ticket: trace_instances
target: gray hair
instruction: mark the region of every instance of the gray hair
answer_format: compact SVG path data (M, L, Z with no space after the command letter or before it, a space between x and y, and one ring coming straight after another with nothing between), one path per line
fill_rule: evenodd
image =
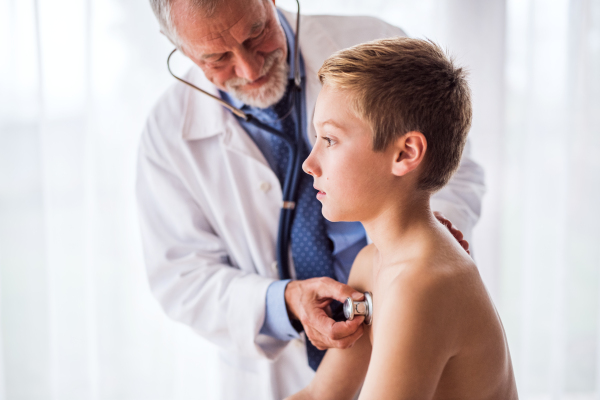
M172 19L171 10L172 6L175 1L186 1L190 12L201 10L203 11L205 15L210 16L214 13L217 5L221 0L150 0L150 4L155 15L159 22L161 30L171 41L177 48L181 49L182 44Z

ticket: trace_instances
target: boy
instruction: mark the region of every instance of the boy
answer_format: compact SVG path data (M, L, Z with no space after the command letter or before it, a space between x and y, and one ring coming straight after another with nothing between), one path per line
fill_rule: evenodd
M331 221L361 221L373 243L361 251L353 266L348 284L361 291L373 292L373 322L351 349L329 349L310 386L291 398L352 399L361 387L360 399L514 399L518 397L508 348L502 324L473 261L443 226L437 222L429 207L429 196L446 184L458 166L471 122L470 93L463 70L454 66L437 45L427 41L405 38L393 38L362 44L339 52L326 60L318 73L323 87L317 102L314 119L317 135L315 146L303 166L304 171L313 176L324 216Z

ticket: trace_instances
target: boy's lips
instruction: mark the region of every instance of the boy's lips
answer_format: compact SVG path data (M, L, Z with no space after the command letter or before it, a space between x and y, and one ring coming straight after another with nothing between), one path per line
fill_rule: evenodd
M326 192L325 192L321 190L315 186L313 186L318 192L316 196L319 200L326 196Z

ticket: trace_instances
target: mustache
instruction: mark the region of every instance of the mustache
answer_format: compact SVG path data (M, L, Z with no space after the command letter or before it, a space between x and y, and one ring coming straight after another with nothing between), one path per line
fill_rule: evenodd
M280 62L283 57L283 52L280 48L265 56L265 60L260 72L260 77L264 76L271 70L273 66L276 62ZM225 83L225 87L230 90L235 89L239 87L254 82L245 78L237 77L229 79Z

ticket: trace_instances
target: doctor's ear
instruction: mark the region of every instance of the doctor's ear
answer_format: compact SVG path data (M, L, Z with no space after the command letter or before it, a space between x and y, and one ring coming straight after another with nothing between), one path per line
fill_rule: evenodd
M425 137L421 132L415 131L411 131L400 137L392 144L394 152L394 159L392 167L392 173L397 176L403 176L416 169L422 161L427 149L427 141Z

